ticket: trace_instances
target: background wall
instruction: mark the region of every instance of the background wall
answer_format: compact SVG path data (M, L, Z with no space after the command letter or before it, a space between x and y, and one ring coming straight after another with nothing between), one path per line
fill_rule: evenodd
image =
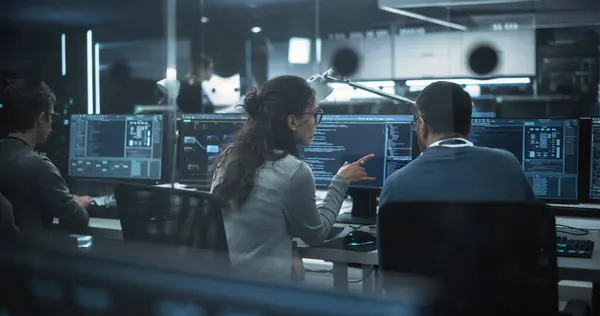
M165 40L156 39L152 40L139 40L114 42L106 41L100 43L100 64L101 74L105 76L105 71L108 70L113 63L119 61L126 62L131 68L132 72L132 76L140 79L159 80L165 77L166 63L166 44ZM177 64L177 75L183 78L187 72L191 53L191 41L188 39L183 39L176 42Z
M427 78L446 78L479 77L469 67L469 57L473 49L481 45L488 45L496 49L500 58L498 68L489 76L536 76L536 47L535 30L521 30L517 31L491 32L449 32L407 35L395 34L382 34L378 36L373 33L363 32L356 35L350 34L344 39L327 39L322 42L322 63L317 63L314 54L309 64L290 64L288 60L289 42L273 43L268 60L268 74L270 78L286 73L306 77L329 68L334 55L341 48L352 48L361 58L361 66L352 78L362 80L397 80Z

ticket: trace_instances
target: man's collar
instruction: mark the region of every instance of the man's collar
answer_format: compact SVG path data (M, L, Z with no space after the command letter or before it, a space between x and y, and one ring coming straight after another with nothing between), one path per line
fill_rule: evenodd
M452 138L448 138L439 140L431 144L428 148L435 147L474 147L474 144L470 141L465 138L461 137L454 137Z

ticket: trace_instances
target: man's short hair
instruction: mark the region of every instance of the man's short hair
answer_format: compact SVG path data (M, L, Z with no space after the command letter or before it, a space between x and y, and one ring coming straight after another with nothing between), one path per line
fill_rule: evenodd
M460 85L450 82L438 81L429 85L422 91L417 99L416 104L420 116L434 133L446 135L447 134L454 134L465 135L469 133L470 129L472 114L472 100L470 95Z
M7 132L26 132L34 127L34 123L41 113L50 113L55 103L56 98L53 92L45 82L37 80L11 79L0 85L0 124L5 127Z

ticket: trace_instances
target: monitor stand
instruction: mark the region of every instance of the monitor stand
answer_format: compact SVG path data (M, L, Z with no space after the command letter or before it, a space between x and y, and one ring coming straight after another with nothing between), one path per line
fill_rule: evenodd
M337 223L361 225L375 225L377 220L377 196L374 191L367 190L351 189L349 193L352 198L352 210L350 214L346 213L338 215Z

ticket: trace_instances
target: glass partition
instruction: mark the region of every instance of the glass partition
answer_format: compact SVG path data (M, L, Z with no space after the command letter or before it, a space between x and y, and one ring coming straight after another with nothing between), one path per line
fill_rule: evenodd
M141 3L68 0L45 6L22 4L0 13L2 17L12 17L17 26L3 27L21 40L1 39L23 54L3 52L1 77L41 75L57 93L56 112L64 117L54 123L54 134L43 150L58 167L75 195L94 197L88 208L95 231L112 230L108 238L123 237L115 190L122 183L211 191L214 162L247 118L242 103L247 92L276 77L290 74L328 84L319 105L325 116L323 127L341 123L353 131L323 136L306 156L321 188L326 186L345 159L360 160L357 153L337 155L351 146L381 150L377 183L369 189L379 190L388 175L409 163L420 150L411 126L414 104L388 95L396 95L414 101L428 84L439 80L452 81L461 85L472 97L474 118L561 118L567 120L598 113L598 53L597 6L571 1L519 1L349 0L152 0ZM331 263L319 256L304 261L308 269L327 275L334 271ZM360 286L376 279L376 269L350 270ZM161 232L156 222L172 224L168 216L148 216L154 233ZM369 208L377 203L371 191L353 200ZM180 198L170 198L161 208L171 211L183 209ZM188 230L197 219L182 221ZM356 126L370 125L368 133ZM376 124L363 124L363 120L376 120ZM323 159L322 152L337 153ZM355 287L344 280L342 288ZM378 260L372 252L368 263ZM345 202L343 212L351 210ZM320 286L323 282L305 283ZM383 133L387 136L371 141ZM317 201L324 199L318 191ZM314 119L323 118L319 111Z

